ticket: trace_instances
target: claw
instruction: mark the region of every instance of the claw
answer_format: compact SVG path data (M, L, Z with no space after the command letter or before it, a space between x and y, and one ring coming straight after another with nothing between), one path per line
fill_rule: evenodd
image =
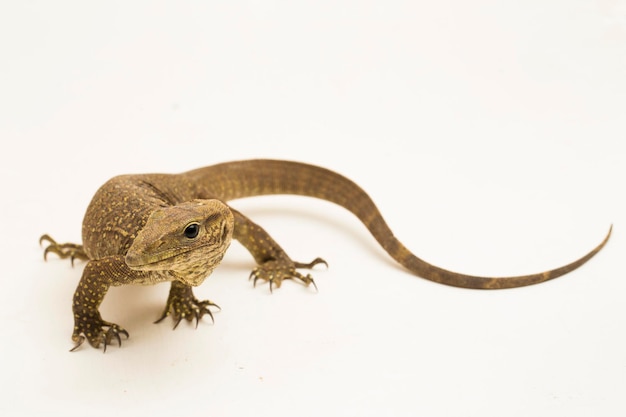
M253 287L256 287L256 284L259 278L259 274L258 276L254 270L251 275L255 276L254 277L253 283ZM270 289L271 291L271 288Z
M215 324L214 317L211 311L207 308L205 308L205 313L208 314L211 319L213 324ZM196 322L196 328L197 328L199 320L199 318ZM200 318L202 317L201 315Z
M118 342L118 347L121 347L122 343L120 335L117 333L114 334L114 335Z
M47 261L47 254L51 252L56 254L60 257L63 257L63 254L59 249L56 243L53 243L45 248L44 251L44 260Z
M47 234L45 234L40 237L39 242L40 246L42 245L44 241L46 241L52 244L57 244L57 242Z
M175 330L178 326L182 320L184 316L181 315L177 320L174 325L173 330Z
M194 310L194 315L196 320L195 324L195 328L197 329L199 324L199 322L206 313L211 319L213 324L215 323L214 318L212 313L208 308L203 306L202 309L200 309Z
M157 324L164 320L169 314L169 312L164 312L161 317L154 322L152 323Z
M84 343L85 339L85 337L81 335L77 337L75 341L76 342L74 347L71 350L70 348L70 352L74 352L75 351Z
M109 345L111 341L114 337L118 342L118 345L120 348L122 343L120 335L118 331L114 330L114 328L110 328L106 333L105 342L104 341L105 346L105 350L108 343Z
M195 312L194 310L195 322L195 327L197 330L199 322L201 315L199 311L197 309Z
M309 263L306 263L294 262L294 265L296 268L311 269L315 266L319 264L324 264L328 269L328 263L323 259L319 257L318 257Z

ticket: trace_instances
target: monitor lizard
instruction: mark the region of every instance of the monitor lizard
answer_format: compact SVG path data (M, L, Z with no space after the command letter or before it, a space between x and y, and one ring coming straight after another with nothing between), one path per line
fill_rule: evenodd
M257 264L250 275L255 284L259 280L269 282L270 290L280 287L283 280L291 279L315 286L313 278L298 271L326 263L321 257L307 263L293 261L265 230L238 211L227 205L227 201L244 197L274 194L289 194L316 197L338 204L356 215L390 256L415 275L441 284L472 289L499 289L520 287L540 283L563 275L581 266L602 249L610 237L611 229L600 244L584 256L566 265L545 272L513 277L481 277L452 272L430 264L415 256L395 237L372 200L364 190L346 177L324 168L297 162L274 160L249 160L217 164L179 174L149 174L116 176L105 183L95 194L86 211L82 226L82 244L58 243L48 235L43 235L39 243L48 242L43 254L55 253L62 258L78 259L88 261L73 297L74 328L72 335L75 350L86 340L95 348L106 347L115 339L121 347L121 335L128 337L128 332L118 325L101 319L99 307L110 287L131 284L152 284L169 281L171 286L165 308L158 322L171 315L176 327L183 319L198 322L205 314L213 318L210 308L219 306L208 300L200 301L193 294L192 287L200 285L221 261L232 240L237 240L251 253Z

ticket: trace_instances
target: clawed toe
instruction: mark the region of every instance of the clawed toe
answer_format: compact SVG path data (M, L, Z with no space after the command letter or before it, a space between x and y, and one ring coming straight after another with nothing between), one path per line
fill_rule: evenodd
M106 351L106 347L110 344L113 339L117 340L119 348L122 344L121 336L119 335L124 335L127 340L129 336L128 331L118 326L114 325L109 328L105 334L104 343L104 351Z
M171 306L165 310L159 319L154 322L155 324L163 321L167 317L171 315L175 322L173 328L175 330L184 318L185 319L190 322L195 319L195 327L197 328L201 319L204 315L208 315L214 324L215 322L213 312L207 307L210 306L216 307L221 310L219 306L209 301L203 301L201 302L196 300L198 305L198 306L190 306L189 308L185 308L186 312L180 312L181 309L176 309L174 306L174 313L171 312L172 307ZM206 306L200 306L206 303Z
M160 317L155 323L159 323L171 315L175 323L173 328L176 329L180 323L184 319L190 322L195 319L195 323L196 329L203 316L208 315L214 324L214 317L210 307L214 307L221 311L221 309L218 305L208 300L200 301L193 295L192 288L181 283L174 281L172 285L164 311Z
M42 246L47 241L50 244L44 248L44 260L47 260L47 255L50 253L54 253L62 259L70 258L71 263L73 267L75 259L85 260L89 259L82 245L71 243L58 244L53 238L46 234L45 234L40 237L39 242Z
M72 338L75 343L74 347L71 350L70 348L70 352L73 352L80 348L81 346L84 342L86 338L82 335L77 335L79 336L75 336Z
M213 325L215 322L214 317L212 312L207 308L202 309L198 308L193 309L193 314L188 315L182 314L177 318L175 316L175 323L173 327L174 331L182 321L184 319L190 322L195 319L195 328L197 328L202 317L206 314L211 318Z
M274 260L268 261L256 267L250 274L249 279L253 280L254 287L259 279L269 282L270 292L273 292L274 287L280 288L282 281L290 279L299 281L306 286L312 285L318 292L318 287L310 274L304 275L296 270L296 268L303 268L310 269L319 263L328 266L327 262L321 258L315 258L312 262L308 263L295 262L290 260Z
M75 343L74 347L69 352L73 352L80 348L86 340L88 341L91 346L97 349L103 343L103 353L106 353L107 347L113 340L117 340L118 346L121 347L122 343L121 334L127 339L129 338L129 333L121 327L115 324L97 320L92 323L86 324L84 330L76 329L72 337L72 339ZM91 329L101 329L94 332Z
M294 265L296 268L311 269L315 266L319 264L324 264L328 269L328 263L322 258L318 257L309 263L306 263L294 262Z

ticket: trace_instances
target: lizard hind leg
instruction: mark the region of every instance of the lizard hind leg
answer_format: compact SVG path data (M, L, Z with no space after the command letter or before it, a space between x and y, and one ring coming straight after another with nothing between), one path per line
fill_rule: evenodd
M48 253L53 253L57 255L62 259L70 258L73 267L75 259L84 260L90 260L82 245L71 243L58 243L53 238L46 234L43 234L39 240L41 246L45 242L49 243L44 250L44 260L47 260Z
M190 322L195 319L197 329L199 322L205 314L209 316L214 323L213 313L209 307L214 307L221 311L221 309L218 305L208 300L199 301L193 294L192 287L178 281L172 281L170 292L166 304L165 308L161 316L155 323L163 321L166 317L171 315L175 322L174 328L175 330L182 320L185 319Z
M239 212L231 208L235 218L235 229L233 235L251 254L257 263L257 267L253 269L249 277L255 285L258 279L269 283L271 293L274 287L279 288L284 280L289 280L299 281L306 286L312 285L317 290L315 282L310 274L304 275L296 269L312 269L315 265L322 264L328 267L327 262L319 257L308 263L297 262L292 260L271 236L261 227Z

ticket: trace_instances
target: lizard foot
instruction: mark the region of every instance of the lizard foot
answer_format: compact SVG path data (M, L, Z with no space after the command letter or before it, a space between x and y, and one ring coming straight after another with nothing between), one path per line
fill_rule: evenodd
M106 352L107 347L113 340L117 340L118 346L121 347L122 340L120 335L124 335L127 340L129 336L127 331L118 325L113 323L107 322L101 319L98 315L90 315L77 318L72 338L76 345L70 351L75 351L87 340L92 347L98 349L103 342L104 347L104 352Z
M54 253L60 257L61 259L70 258L73 267L75 259L85 260L89 260L89 258L85 252L82 245L70 243L59 244L52 238L49 235L45 234L39 239L40 245L47 241L49 244L44 250L44 260L47 260L48 253Z
M255 268L251 273L249 278L253 280L254 287L259 279L269 282L271 293L274 287L280 288L283 280L290 279L301 281L306 286L313 285L317 291L317 287L314 280L310 274L304 275L296 270L298 268L310 269L319 263L328 266L327 262L321 258L317 258L309 263L302 263L289 260L273 260L267 261Z
M171 315L175 322L174 328L175 330L182 320L185 319L190 322L195 319L197 329L199 321L205 314L209 316L214 323L213 313L208 307L215 307L221 310L218 305L208 300L199 301L194 295L191 287L174 280L172 285L165 308L161 316L155 323L159 323L167 317Z

